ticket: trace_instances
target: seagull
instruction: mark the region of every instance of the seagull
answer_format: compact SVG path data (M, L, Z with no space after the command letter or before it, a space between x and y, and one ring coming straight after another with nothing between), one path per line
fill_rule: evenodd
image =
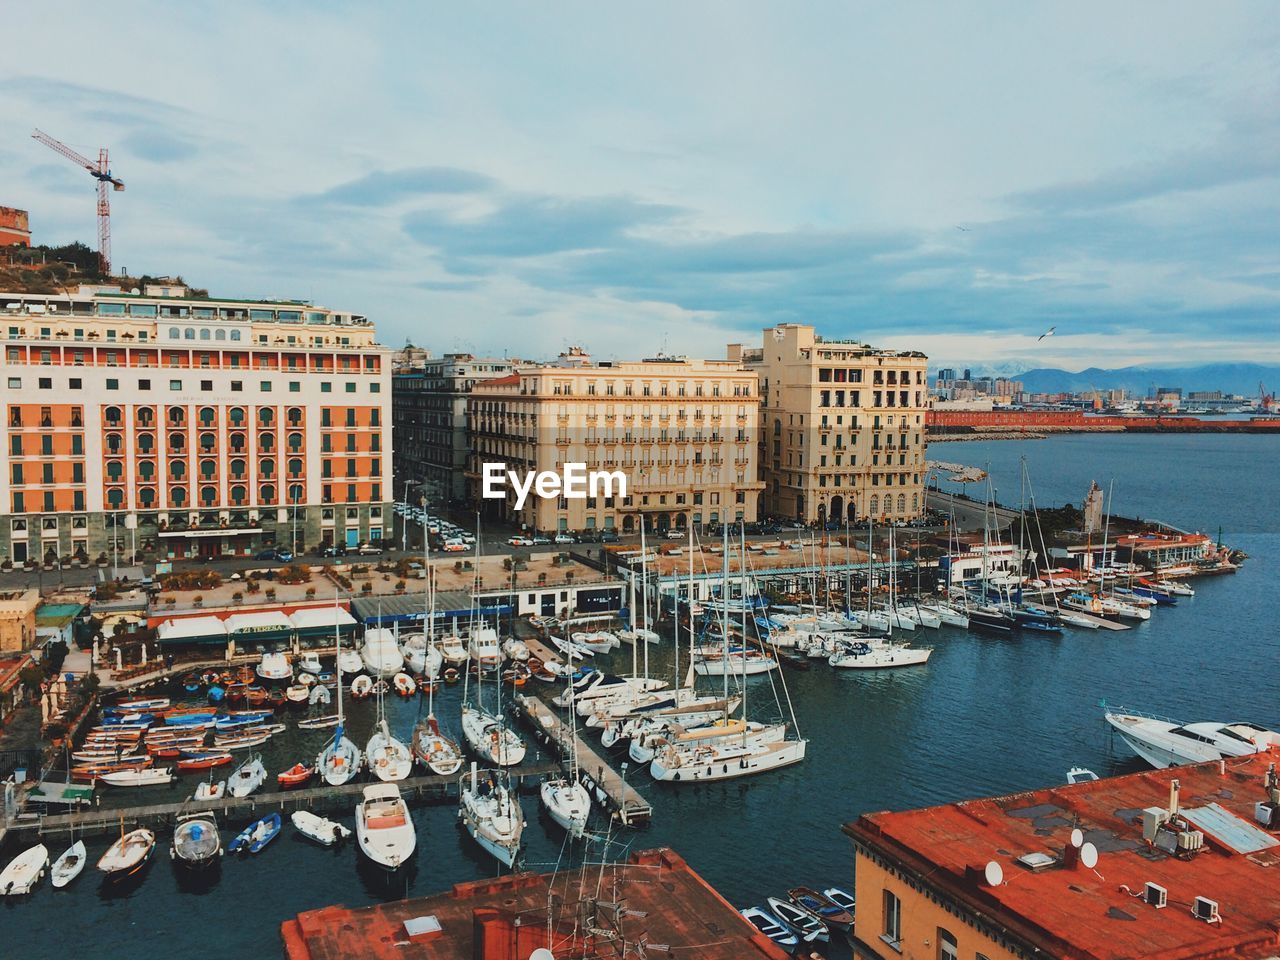
M955 225L956 229L963 232L970 232L969 228L959 225Z
M1056 326L1051 326L1048 331L1042 334L1037 338L1037 342L1041 341L1047 337L1054 335L1056 330Z

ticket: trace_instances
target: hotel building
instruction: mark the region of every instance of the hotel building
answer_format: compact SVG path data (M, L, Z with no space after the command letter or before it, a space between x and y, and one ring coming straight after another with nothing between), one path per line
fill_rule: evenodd
M466 469L470 446L467 429L467 398L477 383L501 377L513 372L515 360L478 357L459 353L437 358L422 356L396 368L393 375L393 425L396 473L402 484L395 494L404 495L404 481L412 479L422 483L421 495L448 500L463 500L466 496Z
M0 475L0 556L18 563L80 557L160 559L250 554L266 546L304 548L332 541L352 545L381 539L390 526L391 457L386 428L390 412L390 364L368 318L295 301L246 301L194 297L183 286L159 284L133 294L110 287L81 287L79 292L50 295L0 293L0 330L4 343L0 388L5 466Z
M645 514L650 529L685 529L688 523L715 529L725 520L756 520L759 483L756 468L756 436L759 401L756 374L734 361L661 357L637 362L593 363L576 348L551 365L523 367L508 376L476 384L468 401L469 429L473 451L467 475L469 495L486 513L537 531L636 530L636 513ZM487 461L523 475L527 471L561 471L565 463L585 463L588 470L622 471L628 479L628 498L544 499L531 494L519 511L512 493L503 501L481 499L481 470Z
M760 476L764 482L761 513L822 524L914 518L922 513L925 482L925 414L928 402L927 357L921 353L881 350L853 341L829 341L817 336L812 325L782 324L764 330L763 347L752 349L731 343L728 356L759 377L761 400L759 446Z

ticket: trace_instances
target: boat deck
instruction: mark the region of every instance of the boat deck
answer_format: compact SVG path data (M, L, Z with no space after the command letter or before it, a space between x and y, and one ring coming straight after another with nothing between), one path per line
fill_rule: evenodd
M543 743L555 750L563 758L569 757L575 749L582 777L589 787L593 784L606 795L606 804L615 820L626 826L641 826L649 823L652 818L652 807L630 783L579 736L570 725L564 723L553 708L536 696L525 695L515 697L515 706Z
M1125 623L1073 609L1067 609L1068 613L1096 624L1099 628L1117 631L1130 629L1129 625ZM1032 609L1047 613L1057 613L1055 608L1044 604L1028 603L1027 606Z

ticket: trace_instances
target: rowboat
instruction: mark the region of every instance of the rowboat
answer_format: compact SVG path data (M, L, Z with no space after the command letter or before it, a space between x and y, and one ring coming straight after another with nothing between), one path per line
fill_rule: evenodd
M176 765L179 772L210 769L228 764L232 761L233 757L229 752L219 751L206 753L193 753L179 760Z
M133 787L168 784L174 779L174 772L169 768L153 768L147 769L117 771L100 775L97 779L102 782L112 786L127 787Z
M233 839L227 848L230 853L244 853L257 854L280 833L282 821L279 813L272 813L252 823Z
M199 800L216 800L221 799L225 796L226 790L225 781L214 782L211 780L202 783L197 787L194 795L194 799Z
M49 861L47 848L41 844L27 850L13 859L0 874L0 895L11 896L18 896L30 893L42 878Z
M790 889L788 895L791 901L809 912L817 915L824 923L845 930L850 929L855 921L853 913L838 904L828 896L810 888L802 886Z
M155 844L155 834L146 828L140 828L123 835L114 842L98 861L97 868L107 874L107 880L119 880L139 872L152 855Z
M278 784L283 789L291 789L302 786L314 776L315 768L299 762L289 769L277 775Z
M87 861L87 852L83 841L76 841L55 860L50 870L51 885L56 889L64 888L76 878L82 872Z
M309 730L330 728L336 726L339 721L337 714L311 718L299 722L297 727L301 730Z

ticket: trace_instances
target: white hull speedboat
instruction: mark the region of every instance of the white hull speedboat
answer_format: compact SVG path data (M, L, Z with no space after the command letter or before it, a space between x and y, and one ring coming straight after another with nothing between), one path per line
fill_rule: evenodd
M398 788L392 784L376 784L364 788L362 801L356 808L356 835L360 849L372 862L386 870L396 870L408 861L416 849L416 832L406 804Z
M608 653L620 646L620 640L612 634L604 631L595 631L593 632L572 632L570 639L580 646L595 653L602 654Z
M584 834L591 807L590 797L586 789L580 782L563 777L544 781L540 786L540 794L541 802L551 818L574 838L579 838Z
M353 650L347 650L340 653L337 658L336 664L342 674L357 674L364 670L364 664L359 653Z
M293 670L286 653L264 653L256 670L257 674L262 680L273 683L278 683L291 680L293 676Z
M524 823L523 813L515 796L505 785L490 781L478 782L473 766L472 776L461 789L459 816L467 831L480 846L506 866L511 867L519 854Z
M243 798L248 796L264 784L267 777L267 773L260 756L254 755L241 764L228 779L228 793L235 798Z
M325 846L331 846L351 836L352 831L343 825L305 810L300 810L291 813L291 820L295 828L303 835L312 840Z
M429 643L425 635L419 634L408 637L400 648L404 659L404 664L408 671L415 675L423 675L433 680L439 676L444 662L443 656L435 646Z
M25 851L14 858L0 874L0 895L9 896L19 896L29 894L43 877L49 862L47 846L40 844Z
M514 637L509 637L502 643L502 651L507 658L519 662L526 662L530 657L530 651L527 645L522 641Z
M657 753L650 765L650 772L655 780L674 782L702 782L731 779L765 772L801 762L805 756L807 740L784 740L774 742L737 744L731 743L702 745L691 748L667 747Z
M323 668L318 654L313 652L303 653L299 663L299 668L300 674L305 673L315 676L322 672Z
M471 749L486 761L499 766L511 766L523 762L527 747L517 734L502 723L501 718L481 709L465 704L462 708L462 727L464 736Z
M468 661L469 655L467 648L460 637L453 635L442 638L438 643L437 648L441 654L445 664L454 667L460 667Z
M368 741L365 752L367 766L378 779L384 782L395 782L405 779L411 773L413 758L409 748L402 742L390 734L387 722L382 720Z
M467 649L470 660L479 664L482 669L489 670L495 669L500 665L502 658L501 644L497 631L488 627L478 627L468 636Z
M379 628L373 628L366 631L363 645L360 652L360 657L364 667L372 677L383 678L392 676L402 668L404 659L396 643L395 637L391 631Z
M1173 721L1138 715L1107 712L1104 716L1106 721L1137 755L1157 768L1239 757L1261 752L1272 746L1280 746L1280 734L1250 723L1233 723L1201 722L1183 725Z
M918 648L896 643L878 643L857 642L843 646L828 658L828 664L834 668L847 669L886 669L926 664L932 654L932 648Z

